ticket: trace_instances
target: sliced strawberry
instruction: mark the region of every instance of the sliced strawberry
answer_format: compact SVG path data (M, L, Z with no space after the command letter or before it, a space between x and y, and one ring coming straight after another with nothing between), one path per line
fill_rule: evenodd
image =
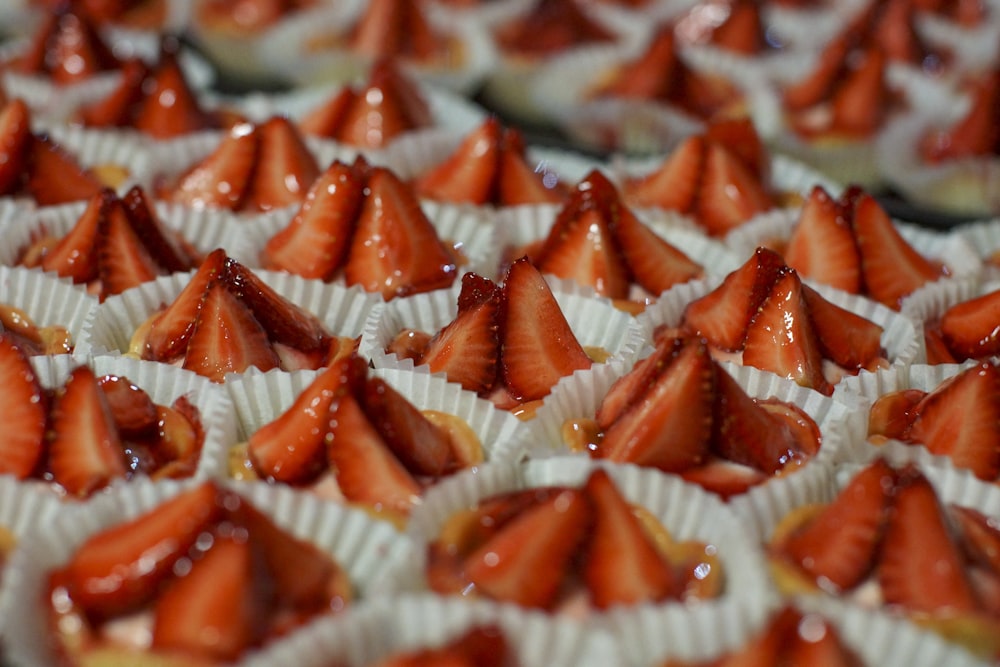
M31 364L23 351L13 343L9 335L4 334L0 336L0 380L4 389L1 400L4 418L0 423L0 447L2 451L0 458L0 472L13 475L19 479L25 479L36 469L43 454L47 417L43 391L36 377Z
M170 200L196 208L218 208L236 211L242 208L251 188L253 172L258 162L260 133L257 127L248 123L239 123L231 128L214 151L205 158L188 169L178 180L174 188L166 194Z
M350 44L351 50L368 57L374 58L390 54L411 56L419 60L425 59L434 53L436 36L432 33L421 6L413 0L373 0L356 25L352 28Z
M314 182L300 208L292 218L288 225L270 239L261 253L261 261L264 269L285 271L308 278L330 280L343 263L352 237L354 224L362 198L364 181L354 168L335 160Z
M908 389L886 393L875 400L869 412L868 429L868 436L881 436L886 438L902 440L907 439L911 426L917 415L916 409L928 392L915 389Z
M909 435L911 440L923 444L931 453L949 456L956 466L969 469L981 479L993 480L1000 476L1000 377L1000 371L992 363L983 362L951 378L925 397L915 409L916 416Z
M765 626L748 640L742 647L725 655L712 665L715 667L772 667L785 664L782 660L785 648L791 644L801 619L801 613L793 607L786 606L774 613Z
M871 26L873 33L878 35L878 43L890 62L906 63L918 68L925 66L925 59L932 55L915 27L916 16L912 0L888 0L880 4L878 16Z
M102 221L109 206L116 198L112 191L105 189L90 198L88 205L71 230L46 252L41 261L41 268L47 271L53 271L64 277L69 278L76 284L86 284L97 279L99 274L97 240Z
M781 552L822 585L831 586L838 590L850 590L861 582L872 569L890 510L892 491L898 474L884 460L878 459L855 475L833 500L827 504L812 518L792 532L778 547Z
M121 293L126 290L152 280L163 273L133 230L125 207L122 201L116 198L105 207L97 239L97 256L102 297Z
M685 139L675 148L669 154L655 170L641 177L628 179L623 186L624 197L629 204L642 207L653 207L685 213L693 210L707 153L707 144L703 135L695 135Z
M872 297L891 308L898 309L903 298L925 284L936 280L945 275L941 265L920 255L902 236L886 212L872 196L865 194L857 199L853 223L859 249L864 280L867 291Z
M962 355L957 355L953 353L946 341L942 332L939 321L929 321L924 323L923 329L923 333L926 350L927 364L931 365L952 364L960 363Z
M597 294L614 299L628 298L629 286L627 271L603 213L585 205L571 206L562 210L533 261L541 272L593 287Z
M408 117L402 101L395 90L384 82L371 81L364 89L358 90L344 107L334 138L350 145L370 149L384 148L392 139L418 126ZM336 107L327 112L337 112Z
M39 135L32 138L27 149L27 175L24 187L40 206L53 206L66 203L89 199L101 191L103 185L90 171L83 168L72 155L46 135Z
M1000 138L1000 126L996 123L995 111L1000 101L1000 72L993 72L974 80L969 91L970 105L968 113L953 126L930 131L921 141L919 148L921 155L931 163L971 156L989 155L994 152Z
M851 56L848 72L833 94L831 128L854 136L869 137L881 127L889 106L888 94L885 79L887 60L885 53L879 47L872 47Z
M403 72L398 59L391 57L377 59L373 64L369 77L370 85L384 91L391 91L412 129L431 125L434 121L432 110L416 82Z
M803 286L794 270L786 268L781 271L768 297L762 304L748 327L743 353L743 364L766 370L791 379L800 385L811 388L828 395L832 393L833 388L823 375L823 360L815 329L811 322L803 293Z
M496 202L499 206L514 206L530 204L557 204L563 202L567 195L566 188L555 172L548 169L544 163L533 166L528 162L520 133L516 130L507 128L504 132L498 162Z
M957 527L964 550L972 560L987 568L994 573L1000 573L1000 529L993 518L973 508L959 505L951 505L948 509L948 514L954 521Z
M247 441L249 458L256 472L262 477L290 484L303 483L314 479L326 466L326 447L330 430L330 409L343 383L341 368L335 365L323 371L298 395L293 403L274 420L264 425L252 434Z
M313 108L298 121L297 126L303 134L334 139L336 139L351 106L356 102L357 92L350 87L344 86L339 92L325 100Z
M279 366L279 359L272 346L265 331L255 318L252 311L220 281L216 280L209 284L188 342L183 367L221 383L228 372L241 373L253 366L263 372Z
M843 71L848 54L853 46L854 35L845 30L829 42L820 53L815 67L803 78L784 88L782 94L782 100L786 108L792 111L801 111L818 104L827 98Z
M472 627L461 635L441 646L413 651L403 651L392 654L374 663L370 667L437 667L442 666L465 667L502 667L509 664L512 651L504 637L503 631L496 625Z
M706 490L716 494L726 500L738 495L744 494L752 488L768 481L770 477L751 467L741 465L721 459L709 459L706 463L681 472L680 476L687 481L698 485Z
M688 304L684 311L682 325L685 330L705 338L713 345L727 351L734 351L743 348L747 330L758 309L767 297L779 276L779 269L784 265L779 254L765 248L758 248L752 257L739 268L729 274L717 288Z
M853 294L861 293L861 260L850 223L838 202L832 198L822 186L817 185L811 191L804 205L784 251L784 257L787 265L795 269L802 276Z
M612 80L595 91L594 95L600 97L616 97L646 100L669 99L678 80L677 71L684 66L679 61L676 48L676 39L674 27L672 23L656 29L644 51L636 58L629 61L617 71L615 76Z
M759 6L756 2L745 0L739 0L730 3L728 15L724 21L714 28L711 35L711 43L722 49L747 56L757 54L766 49L768 44L765 34Z
M192 559L189 572L170 581L163 589L154 607L155 620L152 631L152 645L155 649L228 661L238 659L247 648L260 642L267 610L264 604L268 591L264 590L265 581L260 572L261 568L250 542L235 535L216 535L205 552Z
M154 318L148 333L143 352L143 358L158 361L171 361L181 356L187 348L210 284L218 280L226 271L227 258L224 250L216 249L205 258L197 271L173 302Z
M500 304L500 288L490 280L471 272L462 276L462 288L458 301L458 312L455 318L430 339L419 357L419 364L427 364L432 373L443 372L449 381L461 384L463 388L478 393L486 392L496 383L499 355L498 321Z
M512 394L523 402L545 397L560 378L591 366L591 361L578 341L553 294L539 271L524 257L509 266L503 288L500 330L501 352L501 370L506 385Z
M213 482L207 482L180 493L140 516L93 535L80 546L64 569L68 588L74 601L92 618L110 617L136 609L155 596L161 583L172 573L175 563L187 554L204 530L222 514L218 488Z
M212 116L204 111L190 86L177 58L176 40L163 39L161 45L158 61L142 83L143 96L135 112L134 127L158 140L168 139L215 127L219 124Z
M1000 329L996 326L1000 319L1000 290L996 290L953 305L942 314L940 321L940 331L948 349L954 354L957 360L973 358L984 358L1000 354Z
M456 149L443 161L425 172L414 181L413 188L418 195L439 201L454 202L465 202L480 205L495 201L500 151L503 129L501 122L494 116L489 116L482 124L465 136Z
M765 182L770 173L770 159L769 152L755 126L752 119L747 115L725 117L711 120L706 128L704 135L707 140L726 147L732 154L740 158L760 182Z
M602 400L595 416L600 430L606 430L621 417L624 412L637 401L641 399L645 392L653 386L659 377L673 360L676 354L683 344L682 339L660 337L656 342L654 350L650 355L638 361L628 373L616 381Z
M30 112L24 100L15 97L0 109L0 195L7 195L16 191L25 170L25 163L28 147L31 141Z
M669 472L680 472L702 463L708 457L714 398L714 367L705 344L692 338L677 352L673 361L662 370L648 389L633 400L630 406L616 421L608 426L601 441L593 452L596 457L654 467Z
M659 295L674 286L700 277L703 273L703 268L679 249L657 234L643 223L628 209L622 208L613 226L613 232L634 281L651 295Z
M820 293L807 285L802 284L802 293L823 357L830 359L843 368L852 370L873 369L885 355L881 342L883 327L845 308L840 307L824 298Z
M149 68L141 58L135 57L123 62L120 71L120 82L111 93L103 98L82 107L77 114L85 126L106 128L115 127L126 127L131 123L133 107L142 99L143 93L142 85L149 73Z
M580 490L570 489L541 502L509 522L490 539L467 557L464 562L464 573L476 592L496 600L529 607L548 608L553 604L566 575L570 563L581 546L591 525L590 505Z
M567 48L581 44L610 42L615 39L614 34L599 22L589 17L577 1L564 2L560 0L541 0L532 5L531 10L521 15L516 19L498 27L495 32L499 44L503 50L525 55L543 56L564 52Z
M914 469L906 474L895 492L895 497L885 530L877 574L886 604L900 606L911 612L932 614L936 613L953 614L973 612L977 610L976 600L965 572L964 561L954 539L934 489L926 478Z
M606 609L613 606L662 601L674 595L677 584L670 566L627 501L604 469L599 469L591 474L583 488L583 493L593 505L593 525L584 559L583 576L589 590L592 603L599 609Z
M839 631L828 620L817 614L813 613L803 616L795 627L783 649L785 662L780 664L797 665L822 665L828 667L863 667L866 663L854 650L845 643Z
M773 208L774 202L765 185L759 180L745 163L722 145L712 142L707 147L704 168L695 204L695 214L700 224L713 236L722 236L756 215Z
M103 41L96 27L85 14L71 3L61 6L56 13L54 22L46 25L41 32L36 33L36 40L42 43L41 68L35 72L46 72L55 83L62 85L81 82L100 72L117 69L120 65L108 45Z
M133 230L157 265L167 272L185 272L199 265L198 252L185 241L179 234L164 226L158 218L149 195L139 186L133 186L122 198Z
M157 430L159 416L156 405L145 391L122 376L106 375L99 378L98 383L105 396L116 427L121 436L126 438L146 435Z
M259 126L259 143L257 161L248 199L241 204L243 209L263 211L299 204L304 200L307 192L320 173L319 166L297 129L287 117L273 116Z
M155 443L155 454L160 467L153 473L154 478L160 477L175 478L188 478L194 475L197 469L205 439L205 431L198 408L185 396L179 396L170 407L157 405L157 415L158 437Z
M438 236L434 227L420 208L419 202L412 189L404 183L389 168L373 167L368 178L368 195L363 202L344 272L347 284L361 286L367 291L380 293L387 299L447 287L456 279L456 267L451 253Z

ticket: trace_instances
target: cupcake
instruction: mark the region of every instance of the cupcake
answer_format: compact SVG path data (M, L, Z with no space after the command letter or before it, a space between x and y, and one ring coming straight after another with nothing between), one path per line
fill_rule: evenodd
M39 274L39 272L18 267L0 267L0 318L5 336L11 337L26 354L55 355L72 353L83 328L97 307L97 300L67 280Z

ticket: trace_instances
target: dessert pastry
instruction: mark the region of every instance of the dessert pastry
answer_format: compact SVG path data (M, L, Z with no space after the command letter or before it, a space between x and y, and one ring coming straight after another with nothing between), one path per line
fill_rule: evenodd
M20 252L17 261L19 265L55 273L83 286L101 300L164 274L189 271L199 263L198 253L179 234L161 224L147 194L137 185L120 198L112 190L104 189L91 198L71 228L61 235L55 230L41 229L31 244Z
M368 292L381 294L386 300L446 287L453 283L466 259L457 247L446 244L421 208L415 193L389 168L368 165L362 157L350 165L335 161L315 180L302 205L286 226L269 239L261 252L260 259L262 267L329 281L341 275L348 286L358 285Z
M616 40L615 31L592 17L576 2L554 2L550 0L538 0L532 4L530 10L494 28L494 35L499 47L508 56L531 58L542 58L551 57L581 44L612 43Z
M84 0L77 3L79 11L84 15L97 27L117 26L140 30L157 30L168 26L171 16L171 0ZM31 0L31 4L36 5L47 11L58 11L60 7L68 4L60 0Z
M439 647L398 651L374 662L369 663L370 667L428 667L441 664L474 665L485 667L503 667L516 664L515 658L506 638L499 628L490 626L472 627L462 635Z
M972 359L986 360L1000 354L997 338L996 321L996 310L1000 301L1000 288L986 287L981 292L967 298L959 297L956 302L944 308L940 314L923 320L923 330L929 364L953 364Z
M27 356L66 354L71 354L73 350L73 339L71 334L64 326L56 325L50 325L40 326L22 309L6 303L0 303L0 330L3 336L9 340Z

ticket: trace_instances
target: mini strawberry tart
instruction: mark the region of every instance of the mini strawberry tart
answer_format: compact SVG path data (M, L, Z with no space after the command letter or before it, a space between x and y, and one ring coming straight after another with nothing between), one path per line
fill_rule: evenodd
M72 353L85 324L93 314L98 304L97 300L67 280L44 275L36 271L18 267L0 267L0 321L5 336L10 336L24 352L30 355L59 355Z
M922 324L927 353L927 362L932 365L964 363L968 360L988 360L1000 355L997 337L995 314L1000 303L1000 285L993 281L978 283L964 281L941 285L923 292L919 297L908 301L904 312Z

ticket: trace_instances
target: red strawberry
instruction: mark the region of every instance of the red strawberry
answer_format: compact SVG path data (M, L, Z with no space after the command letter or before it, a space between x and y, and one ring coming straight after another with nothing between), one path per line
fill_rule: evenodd
M369 6L356 25L352 28L350 46L352 51L371 58L393 54L410 56L418 60L426 60L435 52L439 38L434 34L423 12L422 6L413 0L374 0Z
M413 190L422 197L449 202L466 202L480 205L495 201L497 175L503 126L496 117L490 116L479 126L463 138L462 142L444 161L425 172L414 181Z
M925 397L914 409L916 416L909 434L911 440L923 444L931 453L949 456L957 467L970 469L980 478L993 480L1000 476L1000 431L997 427L1000 422L1000 371L992 363L984 362L951 378Z
M221 208L235 211L242 208L250 191L254 169L258 162L260 140L258 128L248 123L239 123L231 128L214 151L205 158L188 169L178 180L175 186L167 195L170 200L196 208Z
M176 495L145 514L96 534L83 543L63 569L65 582L74 601L92 618L108 617L134 610L155 596L160 584L172 573L175 563L186 555L207 527L220 516L219 491L215 483L207 482Z
M28 147L31 142L30 111L23 100L16 98L11 100L0 109L0 195L11 194L16 191L25 169L25 163Z
M365 148L383 148L394 138L418 126L407 115L407 111L396 90L384 81L380 83L373 80L363 89L356 92L351 99L350 104L345 105L343 114L340 118L335 138L350 145Z
M97 279L99 274L97 244L98 235L108 207L116 198L112 191L105 189L90 198L88 205L71 230L46 252L41 261L41 268L47 271L53 271L64 277L70 278L74 283L85 284Z
M82 107L77 114L85 126L106 128L115 127L126 127L131 123L133 107L142 99L143 94L142 85L149 73L149 68L141 58L135 57L123 62L120 71L121 81L112 92L103 98Z
M706 463L686 470L679 474L682 478L726 499L745 493L755 486L762 484L768 481L770 477L753 468L728 461L719 459L709 459Z
M638 361L628 373L616 381L602 400L595 416L599 427L604 430L610 427L629 407L642 398L643 394L654 385L659 377L672 361L683 344L683 340L662 336L656 339L654 351L648 356Z
M109 484L113 479L126 477L125 457L108 401L98 384L97 379L88 367L82 366L75 369L52 402L52 435L49 444L49 468L55 481L73 496L84 497Z
M548 169L544 163L532 166L528 162L520 133L513 129L506 129L503 134L502 142L497 169L496 203L501 206L511 206L548 203L555 204L563 202L566 197L566 188L555 172Z
M994 519L973 508L951 504L948 509L948 514L954 521L957 527L964 550L974 562L978 563L995 573L1000 573L1000 531Z
M871 321L845 308L838 306L824 298L820 293L807 285L802 284L802 293L819 345L824 357L830 359L843 368L852 370L865 369L873 369L885 355L881 343L883 328Z
M659 295L677 284L690 281L699 277L704 273L702 267L683 252L644 224L628 209L622 208L613 225L613 231L634 281L651 295Z
M46 135L32 137L27 148L27 175L24 187L40 206L51 206L88 199L101 191L103 185L90 171L82 168L73 156Z
M98 233L97 246L97 256L102 297L117 294L145 282L151 281L163 273L135 233L132 227L125 207L121 200L115 198L105 207Z
M476 592L496 600L529 607L548 608L554 603L569 566L584 540L591 523L590 505L581 491L569 489L543 501L510 521L491 538L468 556L464 562L464 573Z
M661 601L674 595L676 584L671 567L659 550L627 501L604 470L599 469L591 474L583 488L583 493L593 506L593 525L584 559L583 573L594 607L606 609L612 606Z
M502 667L510 663L511 648L507 644L502 631L498 626L474 626L458 637L439 647L394 653L374 663L371 667L439 667L443 666L464 667Z
M122 197L132 229L156 264L167 272L184 272L196 267L199 263L198 252L192 247L177 233L163 225L158 218L149 196L140 186L134 186Z
M603 211L598 210L584 202L574 202L563 208L533 261L541 272L593 287L597 294L614 299L628 298L629 288L627 269L623 262Z
M301 203L309 189L320 173L316 160L292 122L282 116L273 116L259 126L259 144L257 158L248 200L243 202L242 209L265 211Z
M888 0L880 4L878 16L871 26L872 32L878 36L878 44L885 52L889 61L894 62L906 63L918 68L925 67L925 58L932 55L915 27L916 17L914 3L909 0Z
M743 348L747 330L758 309L767 297L779 276L779 270L783 265L780 255L766 248L758 248L753 256L739 268L729 274L717 288L686 306L683 316L682 325L685 330L708 339L709 343L724 350L733 351Z
M368 180L368 193L362 205L344 273L348 285L360 285L367 291L380 293L387 299L447 287L453 282L456 276L456 267L451 253L439 238L435 229L423 212L413 191L387 168L375 167L370 170Z
M462 278L462 289L458 301L458 312L454 320L434 335L427 344L419 358L419 363L428 365L431 373L444 372L449 381L461 384L463 388L478 393L487 392L496 382L499 354L498 321L500 302L500 289L495 283L474 273L467 273Z
M152 632L152 645L155 649L208 657L222 661L236 660L249 647L260 642L266 613L263 600L270 591L265 591L265 580L260 575L261 566L250 542L236 535L216 535L205 552L193 558L188 573L171 580L164 588L154 607L155 620Z
M791 111L801 111L818 104L827 98L843 71L848 54L853 47L855 36L845 30L828 43L820 53L817 64L808 75L783 89L782 97L785 107Z
M773 208L774 203L765 185L759 180L745 163L722 145L712 142L707 147L700 188L695 203L695 213L698 220L710 235L722 236L756 215Z
M70 3L59 7L50 21L46 22L36 34L27 59L19 64L29 73L45 73L56 83L61 85L81 82L100 72L114 70L119 67L119 63L109 47L102 39L96 27L85 14Z
M591 366L591 361L576 338L559 305L541 274L526 258L520 258L509 267L503 288L500 330L501 352L501 370L506 386L515 397L523 402L545 397L560 378Z
M903 298L925 284L936 280L945 275L941 265L922 256L903 238L886 212L872 196L865 194L859 197L855 206L853 224L861 258L862 271L867 292L875 299L891 308L898 309Z
M949 347L944 338L939 321L924 322L923 332L926 350L927 362L929 365L952 364L960 363L959 356L956 356Z
M860 256L850 223L839 203L832 198L822 186L817 185L812 190L803 206L797 222L788 241L784 254L787 265L795 269L802 276L853 294L861 293L861 273Z
M910 470L896 489L892 510L889 514L882 545L877 574L886 605L898 605L911 612L932 614L936 613L957 614L977 611L977 604L965 571L964 561L953 537L934 489L921 473Z
M121 436L126 438L146 435L157 430L159 416L157 408L148 394L142 389L123 377L114 375L105 375L98 380L98 384L105 396L116 427Z
M279 359L269 341L265 331L255 318L251 310L219 280L214 280L208 287L188 342L183 367L209 378L216 382L223 382L226 374L231 372L240 373L253 365L263 372L279 366Z
M726 147L729 152L739 157L760 182L766 182L770 172L770 161L769 152L749 116L743 116L725 117L711 120L705 130L704 136L709 141Z
M669 153L657 169L641 177L628 179L623 186L624 197L629 204L641 207L654 207L686 213L694 208L707 151L707 144L703 135L695 135L685 139Z
M995 119L995 111L1000 101L1000 71L996 71L974 80L969 91L970 105L968 113L953 126L930 131L921 141L919 148L921 155L928 161L933 163L970 156L988 155L994 152L1000 138L1000 128Z
M303 134L327 138L336 139L351 106L355 103L358 93L349 87L344 87L339 92L325 100L313 108L298 121L297 126Z
M428 103L418 85L402 71L398 59L389 57L377 59L373 64L369 77L370 84L382 91L391 91L412 129L431 125L434 121L432 112Z
M897 473L883 459L878 459L855 475L839 494L812 518L792 532L778 547L783 554L822 585L832 586L837 590L849 590L861 582L872 569L888 516Z
M4 418L0 423L0 441L3 450L0 459L0 472L13 475L19 479L27 478L36 468L43 454L47 417L43 392L26 354L14 344L7 333L0 336L0 380L3 384L2 407Z
M782 660L784 648L790 645L801 620L801 614L794 607L785 606L774 614L765 626L756 634L749 639L744 646L725 655L716 662L711 663L713 667L772 667L785 664Z
M850 68L844 79L839 84L832 98L832 111L831 128L852 135L864 137L872 136L882 124L889 102L885 78L887 59L885 54L879 47L870 47L864 51L853 54L849 62Z
M779 276L770 293L754 316L748 328L743 353L743 364L766 370L791 379L801 385L829 395L834 390L823 374L823 361L815 329L810 320L801 282L794 270L786 268L779 272Z
M142 83L142 97L135 112L134 127L156 139L164 140L219 126L217 120L204 111L189 85L183 70L177 59L176 41L163 39L161 45L158 62L151 69Z
M892 439L904 440L908 438L909 430L917 415L916 409L928 392L915 389L908 389L888 393L881 396L873 403L869 412L868 431L868 436L881 436Z
M942 315L940 321L940 332L947 347L955 356L957 360L973 358L983 358L1000 354L1000 331L996 325L1000 320L1000 290L996 290L956 304L947 309Z
M330 430L330 409L344 383L340 366L334 365L320 373L297 397L292 405L274 419L251 434L247 442L249 458L256 472L262 477L290 484L303 483L314 479L326 466L326 448Z
M701 463L708 457L714 398L714 367L705 344L692 338L678 350L672 362L662 368L647 390L636 397L618 419L606 428L603 438L593 452L595 456L621 462L628 462L672 472L683 471Z
M864 667L865 661L853 650L845 644L836 627L824 618L815 613L803 616L797 625L783 648L784 664L793 665L822 665L826 667Z
M711 32L711 43L725 50L743 55L750 56L759 53L767 48L767 43L758 3L746 0L738 0L730 3L728 17Z
M354 222L362 199L364 182L357 170L339 161L334 161L314 182L300 208L285 227L269 240L260 256L264 269L285 271L308 278L330 280L343 263L352 237Z

